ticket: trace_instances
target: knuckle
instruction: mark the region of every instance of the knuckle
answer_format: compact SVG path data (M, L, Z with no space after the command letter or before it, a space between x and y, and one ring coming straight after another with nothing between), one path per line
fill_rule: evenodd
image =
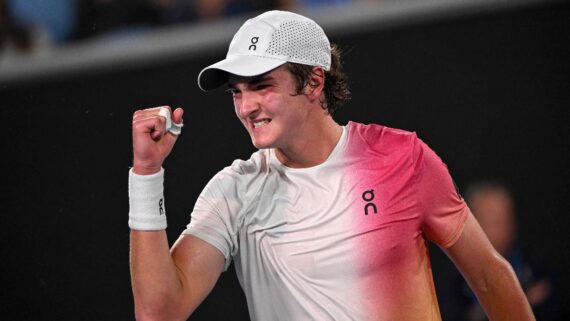
M144 109L138 109L140 110L136 110L133 114L133 120L140 120L144 118L147 113L146 113Z
M170 107L165 105L163 106L158 106L150 108L148 109L154 111L158 111L162 108L166 108L170 109Z

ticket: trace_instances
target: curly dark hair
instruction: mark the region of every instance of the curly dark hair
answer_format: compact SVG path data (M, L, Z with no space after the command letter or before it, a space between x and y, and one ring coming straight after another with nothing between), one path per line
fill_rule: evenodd
M345 103L349 101L351 97L347 76L343 71L341 58L342 50L335 44L331 44L331 65L330 70L325 72L324 99L320 102L322 107L328 114L333 115L335 111ZM319 85L310 81L310 77L313 70L314 66L294 63L287 63L286 67L294 77L297 83L297 91L294 95L302 94L303 90L307 85L314 88Z

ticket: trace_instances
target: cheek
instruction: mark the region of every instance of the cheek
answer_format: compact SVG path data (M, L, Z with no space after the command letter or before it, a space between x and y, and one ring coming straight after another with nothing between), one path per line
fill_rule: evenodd
M238 106L235 101L234 99L234 111L237 117L240 118L241 118L240 115Z
M239 120L243 122L241 114L240 105L241 103L239 99L235 99L234 97L233 101L234 107L234 111Z
M266 111L272 116L278 116L283 119L293 119L301 117L298 109L302 103L297 96L292 96L286 93L276 95L269 95L266 97L264 97L264 106L267 106Z

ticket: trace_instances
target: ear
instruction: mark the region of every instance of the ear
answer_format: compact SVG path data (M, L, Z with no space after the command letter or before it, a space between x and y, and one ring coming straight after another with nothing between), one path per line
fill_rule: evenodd
M312 69L310 77L308 82L304 89L305 95L312 101L321 99L321 95L324 91L325 81L325 72L323 68L317 66Z

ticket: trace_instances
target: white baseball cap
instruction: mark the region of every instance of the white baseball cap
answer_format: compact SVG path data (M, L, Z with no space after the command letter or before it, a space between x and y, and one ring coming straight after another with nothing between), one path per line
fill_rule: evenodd
M288 62L323 67L326 71L330 71L331 57L331 50L329 41L322 28L311 19L295 13L283 11L268 11L245 22L234 36L230 44L226 58L203 69L198 76L198 86L205 91L215 89L228 81L228 73L246 77L259 75L272 70Z

